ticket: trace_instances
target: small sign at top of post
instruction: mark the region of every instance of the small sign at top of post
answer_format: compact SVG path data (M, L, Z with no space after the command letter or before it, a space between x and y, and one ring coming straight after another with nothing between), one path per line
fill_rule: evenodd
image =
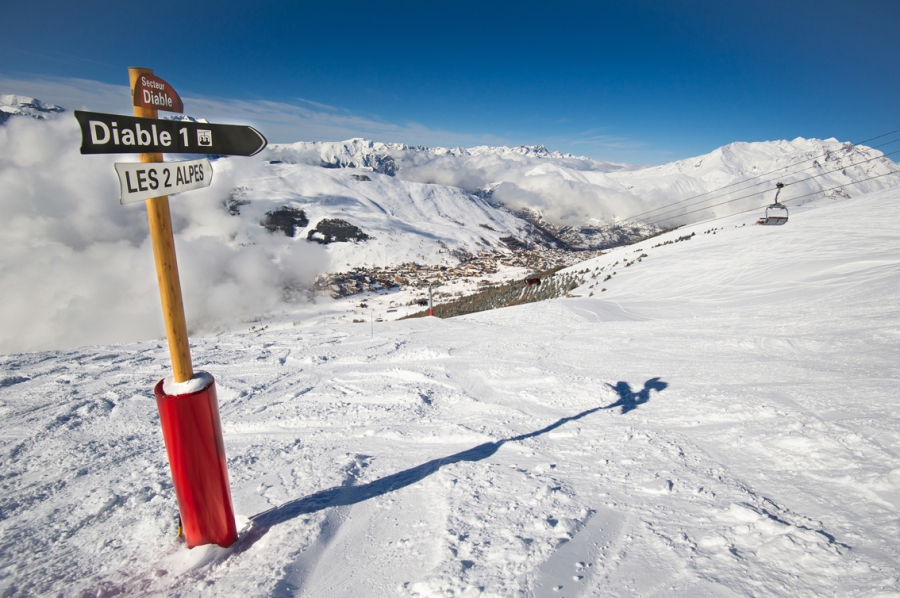
M133 105L135 106L179 113L183 113L184 109L182 100L173 87L158 76L146 72L140 74L133 88Z

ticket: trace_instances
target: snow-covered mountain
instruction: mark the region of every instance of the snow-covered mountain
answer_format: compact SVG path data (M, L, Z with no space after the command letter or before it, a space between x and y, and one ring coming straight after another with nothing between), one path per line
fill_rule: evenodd
M297 309L318 274L410 263L454 267L466 256L482 254L507 256L516 248L607 249L679 224L760 208L772 201L775 181L788 183L780 198L792 208L825 195L836 201L900 184L900 168L878 150L827 139L731 144L699 158L648 168L592 160L535 147L422 148L355 139L344 142L303 142L272 146L257 157L215 159L212 186L171 198L189 324L193 332L216 333L256 319ZM0 288L7 289L0 317L0 350L26 350L154 337L162 335L144 212L137 206L119 206L113 162L134 157L79 155L80 135L74 119L37 100L2 95L19 112L56 118L9 118L0 137L0 218L11 225L0 228ZM11 288L44 288L38 297L12 292Z
M327 168L351 168L364 169L407 181L459 188L475 197L485 199L495 207L502 208L538 228L535 241L572 249L600 249L631 241L655 230L641 225L607 221L584 214L579 222L562 223L548 220L539 207L501 200L494 194L498 184L507 183L500 193L510 194L510 182L523 176L529 176L548 165L568 171L608 172L630 168L627 164L596 161L589 158L549 151L542 146L451 148L432 148L381 143L360 139L354 139L342 142L302 142L286 145L274 145L267 150L273 162L288 164L302 164Z
M275 162L263 163L253 177L244 178L233 196L242 232L234 240L239 243L251 243L259 233L259 223L266 220L267 215L285 206L304 212L306 225L295 227L292 235L294 243L305 243L314 238L318 224L325 219L338 219L360 229L367 236L365 241L331 243L326 248L335 268L384 265L414 261L425 264L455 264L461 252L509 251L501 239L512 236L524 242L531 242L536 238L528 223L459 188L413 182L358 168L336 169Z
M346 303L308 305L290 322L261 331L192 338L193 363L216 377L229 476L240 536L236 546L187 548L175 537L177 509L151 388L170 371L166 344L157 341L0 356L0 454L0 591L3 595L428 597L435 596L895 596L900 572L900 428L896 382L900 360L900 189L834 200L822 197L798 207L785 227L756 227L748 214L695 225L607 253L569 270L586 281L567 298L444 320L371 321L389 310L389 296L373 297L363 324L340 319Z
M0 94L0 125L13 116L29 116L33 118L42 119L50 118L65 111L65 109L54 105L42 102L34 98L24 96L7 94Z
M772 203L775 193L775 183L780 181L788 185L778 199L793 207L819 197L845 198L883 189L896 187L900 182L900 167L880 150L839 141L835 139L822 140L797 138L791 141L758 142L752 143L736 142L699 157L632 171L611 173L604 181L611 180L630 193L641 198L647 208L637 218L667 226L735 213ZM895 144L889 151L895 155L897 148Z
M612 170L629 167L628 165L593 160L589 158L547 150L545 146L520 146L511 148L503 146L479 146L471 148L432 148L394 143L383 143L357 138L339 142L298 142L291 144L278 144L270 146L269 150L274 159L289 163L301 163L329 168L369 168L377 172L394 176L400 170L408 170L443 157L449 157L466 159L478 156L491 156L506 160L548 159L563 163L575 169Z
M542 147L423 148L355 139L343 142L304 142L272 146L268 151L271 159L282 163L369 170L408 181L457 187L528 220L560 245L580 249L600 249L631 241L650 230L646 226L655 223L664 228L761 207L773 200L775 183L780 180L789 186L780 200L798 206L819 191L831 197L843 197L900 185L900 168L879 150L837 141L796 138L792 141L733 143L703 156L645 169L549 151Z

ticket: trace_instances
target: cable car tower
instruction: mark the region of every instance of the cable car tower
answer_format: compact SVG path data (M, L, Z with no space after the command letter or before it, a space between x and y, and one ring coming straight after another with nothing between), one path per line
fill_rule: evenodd
M764 225L784 225L788 220L788 210L786 206L778 202L778 197L782 189L785 185L781 181L776 184L777 189L774 203L766 207L764 217L757 221L757 224Z

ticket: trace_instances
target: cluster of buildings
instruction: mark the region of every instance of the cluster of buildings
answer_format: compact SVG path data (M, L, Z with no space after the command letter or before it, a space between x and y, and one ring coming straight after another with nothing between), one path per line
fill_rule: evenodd
M357 267L347 272L327 273L320 276L315 285L317 291L338 298L366 292L375 292L395 288L426 288L430 285L439 286L458 281L476 281L486 285L503 269L523 269L522 278L529 274L572 265L599 255L600 251L572 251L540 247L532 249L517 249L507 252L480 252L476 255L464 254L456 265L425 265L409 262L397 265L372 267Z

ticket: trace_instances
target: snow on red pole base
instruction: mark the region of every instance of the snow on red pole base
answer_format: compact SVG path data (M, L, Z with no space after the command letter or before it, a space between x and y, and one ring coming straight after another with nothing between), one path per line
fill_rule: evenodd
M167 453L186 541L188 548L208 544L228 547L238 540L226 465L226 460L214 378L205 372L196 372L192 380L177 384L168 379L160 381L154 388Z

